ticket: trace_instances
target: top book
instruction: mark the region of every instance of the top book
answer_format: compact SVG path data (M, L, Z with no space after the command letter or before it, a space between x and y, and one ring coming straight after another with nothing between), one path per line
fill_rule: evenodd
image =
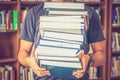
M77 10L85 10L85 6L84 3L77 3L73 2L75 3L71 2L45 2L44 4L44 8L49 9L64 9Z

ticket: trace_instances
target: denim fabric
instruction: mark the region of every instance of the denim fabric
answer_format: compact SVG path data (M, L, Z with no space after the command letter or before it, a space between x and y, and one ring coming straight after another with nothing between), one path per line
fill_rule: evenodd
M34 74L34 80L69 80L67 79L65 79L55 78L51 76L39 77L38 76ZM89 80L89 74L87 73L85 74L84 75L84 76L78 80ZM70 80L72 80L72 79L68 79Z

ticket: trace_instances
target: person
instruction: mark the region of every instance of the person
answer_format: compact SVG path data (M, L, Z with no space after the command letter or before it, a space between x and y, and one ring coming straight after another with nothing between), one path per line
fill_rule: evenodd
M21 64L32 69L35 74L34 76L35 80L64 80L62 79L57 79L51 76L47 76L50 75L50 71L47 69L38 65L36 57L34 48L34 44L37 39L37 35L36 34L38 30L39 24L39 19L40 15L44 15L44 11L45 12L43 7L44 3L35 6L29 10L27 14L23 23L23 24L20 35L20 47L18 55L18 59ZM86 6L86 10L88 10L88 13L90 17L89 20L89 27L87 33L88 43L91 44L93 50L93 54L91 55L85 54L84 51L77 57L81 57L81 61L83 69L74 71L72 75L79 79L80 80L89 80L89 74L87 70L88 69L88 65L91 64L91 66L95 67L102 66L105 62L106 58L105 57L105 50L104 43L105 39L102 30L101 22L97 14L94 9L93 9L88 6Z

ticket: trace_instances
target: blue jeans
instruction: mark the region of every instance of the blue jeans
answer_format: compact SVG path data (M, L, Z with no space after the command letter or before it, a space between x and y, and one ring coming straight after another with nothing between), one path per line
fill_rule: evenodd
M36 75L34 75L34 80L68 80L68 79L63 79L57 78L51 76L39 77ZM87 73L85 73L83 77L78 80L89 80L89 74ZM73 79L69 79L69 80L71 80Z

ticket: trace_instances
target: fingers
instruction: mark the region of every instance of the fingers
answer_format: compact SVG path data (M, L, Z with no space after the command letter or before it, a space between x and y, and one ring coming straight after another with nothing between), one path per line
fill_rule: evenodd
M50 75L50 71L47 69L43 67L38 68L35 72L39 77L42 77Z
M83 76L85 72L85 70L77 70L73 72L73 76L76 76L74 77L79 78L83 77Z
M77 55L78 58L81 58L84 54L84 50L80 50Z

